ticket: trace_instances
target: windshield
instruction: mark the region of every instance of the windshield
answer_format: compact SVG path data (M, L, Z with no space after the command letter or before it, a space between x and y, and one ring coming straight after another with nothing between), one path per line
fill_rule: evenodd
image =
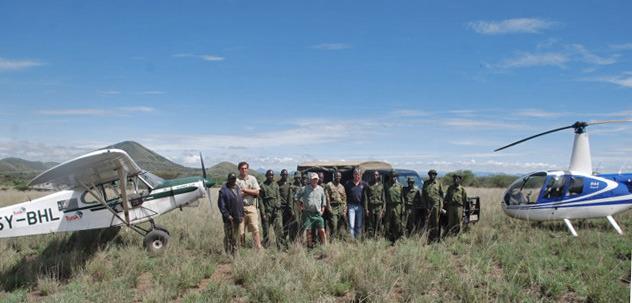
M405 185L409 184L408 183L407 179L409 178L407 177L413 177L415 180L415 185L419 187L421 187L423 183L420 177L415 173L404 173L400 172L398 178L399 183Z
M523 177L522 177L513 182L505 194L504 201L507 205L531 204L536 202L540 190L544 184L546 177L546 172L539 172Z
M139 177L149 185L152 189L156 187L163 182L165 180L149 172L144 172L140 174L139 173Z

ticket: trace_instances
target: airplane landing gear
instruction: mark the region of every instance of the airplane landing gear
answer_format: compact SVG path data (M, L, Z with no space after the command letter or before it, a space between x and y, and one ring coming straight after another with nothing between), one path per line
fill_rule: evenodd
M167 247L169 240L170 236L166 231L158 229L153 229L146 235L143 242L146 249L152 254L159 254L163 252Z

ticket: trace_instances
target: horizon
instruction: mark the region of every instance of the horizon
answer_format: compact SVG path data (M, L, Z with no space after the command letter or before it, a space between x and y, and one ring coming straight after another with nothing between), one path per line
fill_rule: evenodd
M596 5L571 2L481 3L419 3L413 0L395 3L336 2L298 3L289 1L270 4L229 1L167 3L169 2L113 2L0 3L0 106L0 158L15 157L33 161L64 162L86 152L127 140L135 141L180 165L199 167L199 151L208 163L248 161L253 168L289 169L301 162L317 160L380 160L421 172L433 168L442 173L461 169L476 172L518 174L551 169L568 169L573 139L572 130L551 134L494 154L494 149L537 133L581 121L632 119L632 42L627 29L632 28L632 2L610 1ZM627 154L632 151L631 124L589 126L594 170L610 172L632 169Z

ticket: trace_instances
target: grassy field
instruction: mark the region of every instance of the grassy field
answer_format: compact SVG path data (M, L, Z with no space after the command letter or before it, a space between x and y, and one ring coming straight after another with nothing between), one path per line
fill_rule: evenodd
M337 242L310 250L294 245L287 253L269 249L258 253L251 248L246 248L234 259L223 254L223 231L217 209L204 200L199 208L179 210L158 218L158 223L167 227L172 235L169 250L161 256L149 257L143 249L141 237L123 228L118 234L110 231L49 235L0 240L0 301L5 302L228 302L335 302L364 301L373 302L396 301L416 302L437 301L604 302L629 302L630 257L632 249L632 214L618 215L617 219L627 234L621 237L609 226L606 219L576 222L579 238L572 238L562 223L539 224L511 219L503 215L499 203L501 189L469 189L469 195L481 195L483 212L481 221L468 232L438 244L428 245L419 238L406 239L392 246L386 241L366 241L355 243ZM43 192L0 191L0 206L42 196Z

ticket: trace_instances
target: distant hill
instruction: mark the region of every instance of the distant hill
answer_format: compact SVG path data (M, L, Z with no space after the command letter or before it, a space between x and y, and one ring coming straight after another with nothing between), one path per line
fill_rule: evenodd
M58 164L53 162L30 161L18 158L6 158L0 160L0 173L39 173Z
M201 168L194 168L188 167L175 163L155 152L134 141L124 141L103 148L114 148L126 151L135 162L142 168L166 179L190 176L202 176ZM58 164L54 162L48 162L30 161L18 158L5 158L0 161L0 184L10 184L18 182L24 183L31 179L40 173ZM207 168L207 176L220 184L225 180L228 173L233 172L238 173L237 165L229 162L221 162ZM263 177L261 174L253 170L250 173L262 181Z

